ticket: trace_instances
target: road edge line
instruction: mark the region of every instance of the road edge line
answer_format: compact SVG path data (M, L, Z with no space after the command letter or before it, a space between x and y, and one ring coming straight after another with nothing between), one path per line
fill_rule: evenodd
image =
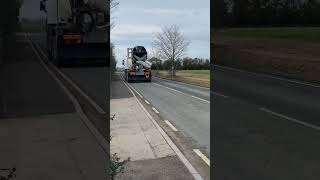
M139 98L143 98L143 97L136 89L132 89L141 97Z
M178 148L160 126L150 114L141 103L129 86L130 86L129 84L127 85L125 81L124 82L122 78L123 83L127 86L127 87L133 95L140 106L146 114L148 116L164 138L168 144L176 154L179 158L182 163L186 166L189 171L193 176L196 180L203 180L203 179L199 173L192 165ZM131 87L133 88L132 85Z
M85 98L87 99L87 100L97 111L98 112L103 115L106 115L106 112L97 104L87 95L84 91L69 78L64 74L49 61L48 62L59 74L60 75L69 83ZM39 46L40 45L35 44L38 48L43 56L47 59L48 59L46 55L44 53Z
M295 123L298 124L302 125L306 127L311 128L315 130L320 130L320 127L316 125L315 125L305 122L299 120L285 115L275 112L266 108L260 108L258 109L262 111L278 117L283 118L287 120Z
M75 97L70 91L67 87L65 87L61 81L55 76L54 72L50 70L46 64L42 61L38 51L35 48L31 41L25 33L25 35L26 39L38 58L40 62L40 63L51 76L58 84L60 87L67 95L72 102L75 108L76 112L89 131L95 138L97 142L101 148L105 153L108 153L108 145L107 141L104 137L95 127L85 114L82 109L79 103Z
M267 77L268 78L280 80L288 82L297 84L302 85L308 86L316 88L320 88L320 85L314 84L307 82L291 79L284 78L276 76L260 73L252 72L246 70L236 69L238 68L229 67L221 65L214 65L214 66L224 69L240 72L249 74L257 76Z

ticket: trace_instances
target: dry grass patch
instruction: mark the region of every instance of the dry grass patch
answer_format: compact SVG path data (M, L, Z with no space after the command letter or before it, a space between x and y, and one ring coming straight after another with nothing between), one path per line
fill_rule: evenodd
M168 71L160 71L154 70L153 73L154 76L162 78L186 83L204 87L210 87L210 71L208 70L181 70L176 72L176 76L172 78L171 77Z

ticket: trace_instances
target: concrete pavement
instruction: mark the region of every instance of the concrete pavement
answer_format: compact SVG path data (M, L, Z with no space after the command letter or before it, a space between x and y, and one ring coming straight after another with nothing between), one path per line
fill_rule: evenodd
M158 130L139 105L137 101L133 96L129 98L119 99L111 99L111 114L115 114L115 118L110 124L110 130L112 138L110 150L113 152L117 152L122 159L127 159L125 158L132 157L129 159L134 160L152 159L175 155L173 151L162 136Z
M103 180L107 179L107 172L106 168L107 158L106 154L99 145L83 123L77 114L69 113L71 114L47 115L24 118L0 119L0 137L2 143L0 145L0 168L10 168L15 166L17 170L17 180L21 179L25 180L62 179L74 180L83 179L99 179Z

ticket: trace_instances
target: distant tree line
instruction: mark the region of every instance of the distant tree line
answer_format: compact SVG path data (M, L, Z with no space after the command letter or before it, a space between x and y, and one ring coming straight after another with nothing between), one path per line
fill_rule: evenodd
M320 26L320 0L216 0L213 1L212 22L211 22L214 27L225 26L292 26Z
M110 59L111 73L114 74L116 70L116 65L117 63L115 53L115 47L113 43L110 43Z
M193 58L186 57L182 59L180 59L180 58L175 61L174 62L174 66L176 70L209 70L210 68L210 63L209 59ZM152 67L150 68L157 70L170 70L172 67L172 61L168 60L163 62L152 63Z

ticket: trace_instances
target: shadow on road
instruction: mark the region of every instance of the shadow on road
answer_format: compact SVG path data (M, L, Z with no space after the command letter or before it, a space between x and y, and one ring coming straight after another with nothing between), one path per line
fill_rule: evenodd
M1 82L0 91L0 117L10 117L31 116L47 114L65 113L74 112L74 108L71 102L66 95L58 85L39 63L37 62L37 58L31 47L23 35L16 35L11 37L11 41L5 49L8 49L6 56L0 67L0 84Z

